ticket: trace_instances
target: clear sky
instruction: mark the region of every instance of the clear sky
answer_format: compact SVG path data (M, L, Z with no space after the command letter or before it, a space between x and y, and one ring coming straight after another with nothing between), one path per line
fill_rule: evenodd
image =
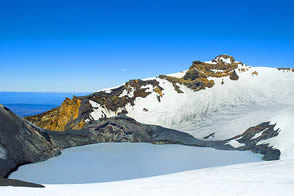
M254 66L285 67L294 67L294 14L292 1L274 0L224 0L220 1L212 0L191 1L183 0L92 0L18 0L0 1L0 91L37 91L90 92L121 84L130 79L144 78L181 71L187 69L193 60L209 60L220 54L228 54L245 63Z

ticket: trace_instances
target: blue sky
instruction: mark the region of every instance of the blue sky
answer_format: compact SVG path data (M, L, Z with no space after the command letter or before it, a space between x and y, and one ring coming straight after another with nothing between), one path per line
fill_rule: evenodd
M236 1L221 0L192 1L182 0L175 1L169 0L131 0L119 1L109 0L101 1L79 0L55 0L17 1L0 1L0 66L1 70L0 85L0 91L22 91L89 92L118 85L130 79L151 77L156 75L177 72L188 68L193 60L209 60L220 54L228 54L245 63L254 66L285 67L294 67L294 15L292 10L294 5L291 1L256 0Z

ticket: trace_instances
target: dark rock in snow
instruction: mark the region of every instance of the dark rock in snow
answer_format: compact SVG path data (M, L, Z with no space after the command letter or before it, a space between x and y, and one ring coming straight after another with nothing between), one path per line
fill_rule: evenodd
M239 77L236 72L235 69L230 75L230 79L233 80L238 80L239 78Z
M239 150L251 150L252 152L259 153L264 155L263 159L266 160L276 160L280 158L280 151L271 147L267 144L258 144L258 142L264 140L277 136L279 133L279 129L275 130L275 124L271 126L270 122L265 122L256 126L248 128L245 132L230 139L230 140L235 139L240 143L244 144L245 146L237 148ZM261 135L257 137L253 137L257 134Z
M45 186L33 183L21 181L20 180L10 179L0 178L0 186L7 186L22 187L38 188L44 188Z

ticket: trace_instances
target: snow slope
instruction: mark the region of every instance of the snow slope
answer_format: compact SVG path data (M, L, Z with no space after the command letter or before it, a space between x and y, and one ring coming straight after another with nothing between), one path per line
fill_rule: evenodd
M92 101L90 103L94 109L90 116L95 120L101 118L105 113L107 117L115 116L123 110L127 110L129 116L142 123L159 125L189 133L196 137L201 139L209 135L208 140L222 140L231 138L244 132L250 127L255 126L261 123L271 121L272 123L279 122L275 128L280 128L282 134L277 137L267 141L260 142L259 144L268 144L283 151L281 158L294 158L294 142L286 139L293 135L293 131L291 122L294 122L293 114L294 108L294 72L291 70L279 70L275 68L261 67L251 67L236 61L239 67L235 70L239 77L239 80L231 80L229 76L220 78L210 77L215 83L214 87L194 92L193 90L181 84L177 84L183 93L178 93L171 82L157 77L153 78L159 82L159 86L163 88L162 93L163 95L158 102L158 94L152 85L148 86L144 86L151 94L144 98L138 97L134 100L134 105L128 104L123 108L119 108L116 112L110 110ZM216 61L220 60L228 64L232 63L230 59L216 59L208 62L216 65ZM187 71L168 75L180 78L184 76ZM133 96L133 91L123 92L123 95ZM111 93L111 88L107 90ZM236 142L233 146L237 146Z
M124 195L133 196L141 195L152 196L160 195L179 196L177 195L193 196L197 195L202 196L234 196L238 195L247 196L258 196L262 195L273 196L279 195L288 196L292 196L294 192L294 179L292 171L294 171L294 160L287 160L283 161L272 161L268 162L244 164L221 167L196 170L160 176L133 180L104 183L88 184L46 185L46 189L20 188L4 187L0 189L0 193L5 196L16 195L20 193L24 196L32 196L37 195L45 196L49 195L62 196L66 193L67 195L78 196L82 195L93 196L99 195L100 196Z
M277 70L273 68L251 68L251 71L239 73L240 80L236 81L230 80L228 77L224 78L224 85L221 84L222 78L212 78L216 83L214 87L195 92L185 86L179 85L181 89L184 93L179 94L174 89L171 83L165 80L157 78L163 88L163 96L160 103L157 101L155 92L145 98L137 98L134 106L127 106L128 115L143 123L155 124L184 131L201 138L215 131L215 139L226 139L234 136L244 131L249 127L267 121L272 117L269 113L275 113L284 108L294 107L294 93L290 90L294 84L294 73L290 72L286 73ZM252 76L252 71L256 71L260 74L257 76ZM142 108L147 108L149 112L144 112Z
M163 89L163 94L160 103L157 98L158 94L153 90L151 84L148 90L153 93L144 98L137 97L133 106L129 104L124 108L128 113L127 115L143 123L154 124L187 132L199 138L202 138L214 132L214 138L208 138L215 140L227 139L235 136L243 132L249 127L268 121L272 118L274 114L286 109L294 109L294 92L292 88L294 84L294 73L291 71L280 71L274 68L258 67L251 67L247 66L248 71L243 72L236 69L236 71L239 76L239 80L230 80L229 77L219 78L209 78L214 80L215 84L212 88L208 88L196 92L182 85L177 84L184 93L180 93L176 92L172 84L165 79L155 78ZM97 103L91 101L94 111L91 115L96 121L105 113L107 117L114 116L123 109L121 108L114 112L102 107ZM182 77L185 72L169 74L176 77ZM132 96L131 91L129 96ZM144 110L145 107L148 111Z

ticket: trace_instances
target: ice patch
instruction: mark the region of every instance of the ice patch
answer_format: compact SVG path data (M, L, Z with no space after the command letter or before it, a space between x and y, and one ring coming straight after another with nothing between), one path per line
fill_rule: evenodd
M263 132L267 130L269 128L266 128L266 129L260 132L255 134L250 140L256 139L257 138L261 136Z
M211 61L207 61L204 63L211 64L217 64L217 62L213 62L211 59Z
M232 146L232 147L237 148L245 146L244 144L240 143L236 140L232 140L229 142L225 144L228 144Z
M93 109L93 112L90 113L90 118L91 116L92 120L97 120L107 117L111 117L115 116L120 112L123 110L120 108L116 111L115 112L110 110L91 100L89 100L89 102Z
M149 85L141 86L141 89L145 89L145 92L150 92L151 94L154 90L154 88L151 84L147 84Z
M134 95L134 91L135 91L134 87L129 87L131 88L124 89L123 91L119 96L120 98L125 96L129 96L127 97L132 98Z
M104 115L101 109L101 105L100 104L95 102L91 100L89 100L89 102L91 105L93 109L93 112L90 113L90 116L95 120L99 120L99 119L104 117Z
M103 91L106 93L111 93L113 91L110 89L108 89Z
M231 64L232 63L230 58L226 58L220 57L219 59L225 63L226 64Z
M230 58L218 57L215 59L213 60L215 61L208 61L205 63L216 64L218 64L216 63L221 61L226 64L231 64L232 63Z
M4 147L0 145L0 158L6 160L7 156L7 151Z
M211 69L211 71L213 71L215 73L220 72L224 72L224 70Z

